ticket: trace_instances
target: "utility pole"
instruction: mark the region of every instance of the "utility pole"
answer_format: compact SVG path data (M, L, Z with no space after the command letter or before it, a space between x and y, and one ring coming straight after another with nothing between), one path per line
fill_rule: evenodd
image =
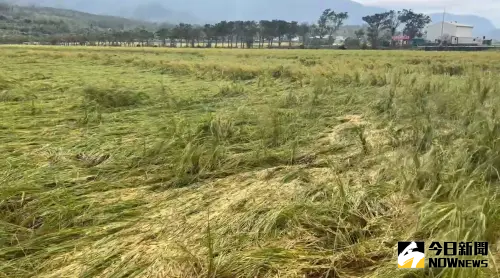
M442 23L441 38L442 38L444 30L444 26L445 14L445 9L444 7L443 18Z

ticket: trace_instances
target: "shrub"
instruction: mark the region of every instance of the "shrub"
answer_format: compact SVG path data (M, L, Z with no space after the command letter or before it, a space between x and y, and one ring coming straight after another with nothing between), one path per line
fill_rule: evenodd
M347 38L344 43L344 46L347 48L359 48L361 44L360 40L356 38Z

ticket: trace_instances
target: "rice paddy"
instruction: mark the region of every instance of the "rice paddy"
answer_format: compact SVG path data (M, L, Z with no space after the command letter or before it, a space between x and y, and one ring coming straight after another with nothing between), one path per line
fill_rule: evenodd
M0 78L0 277L464 277L497 277L500 222L500 115L500 52L462 53L390 51L194 49L2 46ZM489 268L397 270L397 241L489 241Z

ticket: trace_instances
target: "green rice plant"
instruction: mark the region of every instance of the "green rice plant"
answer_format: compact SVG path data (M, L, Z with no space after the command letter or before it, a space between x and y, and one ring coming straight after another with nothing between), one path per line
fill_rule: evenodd
M313 81L314 86L312 90L312 96L310 102L310 109L309 114L311 117L314 113L317 106L321 104L321 99L323 96L330 95L333 93L333 86L330 80L324 78L320 78Z
M265 145L270 148L279 147L295 140L295 136L296 130L294 122L296 118L296 114L293 112L287 112L272 108L262 115L260 126L260 137L264 142Z
M296 107L300 105L301 101L300 97L295 92L291 90L285 94L281 101L280 108L292 108Z
M277 67L270 70L271 72L271 76L276 79L281 78L291 78L295 77L295 74L290 67L286 67L286 66L281 65Z
M295 141L293 141L291 145L290 158L290 165L294 165L296 163L296 159L299 146L299 144L296 139Z
M0 91L0 102L19 102L24 101L28 98L27 97L26 95L19 92L8 90L4 90Z
M268 138L268 145L271 147L275 147L281 145L282 140L284 131L283 130L284 126L283 121L283 116L278 111L274 110L275 111L271 111L269 120L265 126L266 132L262 134L267 134Z
M7 91L7 90L12 88L12 86L13 80L3 75L0 75L0 91Z
M389 112L393 109L394 101L396 94L397 86L392 84L396 84L392 82L388 92L388 93L386 98L381 99L376 105L376 109L380 114Z
M500 58L498 52L464 53L449 52L324 50L228 49L222 49L220 40L217 49L101 47L1 46L2 72L0 76L0 257L0 276L13 277L381 277L498 277L495 252L499 238L500 137L498 83L500 67L491 62ZM393 259L397 242L410 240L435 241L486 241L490 242L490 269L457 269L397 270Z
M199 174L202 170L202 162L203 150L202 145L200 145L195 142L189 142L184 149L180 158L180 162L177 167L177 172L183 174L190 174L194 175Z
M137 93L126 90L121 89L107 88L101 88L88 86L83 89L84 102L89 103L93 102L101 107L106 108L118 108L131 106L140 104L149 98L146 94L142 93Z
M207 277L215 277L216 272L214 262L215 255L214 252L214 248L213 237L212 232L210 226L210 214L208 210L207 223L206 235L207 241L208 256L207 261L208 261L207 272Z
M27 97L29 97L31 103L30 108L31 111L31 115L35 115L41 111L41 110L36 107L36 102L37 96L35 94L31 94Z
M230 80L237 81L251 80L257 77L258 73L254 71L243 69L245 68L233 68L228 71L224 72L229 75L228 76Z
M84 112L82 118L80 119L80 123L84 125L95 123L99 124L102 123L103 119L102 109L99 105L92 102L88 102L84 104L83 108Z
M234 134L235 130L234 123L230 120L225 118L219 117L217 117L211 121L210 126L210 130L212 135L214 139L214 142L218 144L218 143L223 142L230 139Z
M299 59L300 64L301 64L308 67L314 66L318 64L318 61L314 59L302 58Z
M235 83L231 83L233 84L226 84L220 87L218 95L222 97L234 97L243 96L245 93L245 89L241 84Z
M369 150L369 146L365 135L364 127L362 126L356 126L356 128L354 130L357 135L359 139L364 153L367 154L368 154Z
M361 83L361 75L359 71L354 71L353 77L352 78L352 82L356 85L360 85Z
M445 74L451 76L462 75L465 71L466 70L464 65L455 65L457 64L450 65L442 64L436 63L438 64L433 64L430 68L432 73L435 74Z

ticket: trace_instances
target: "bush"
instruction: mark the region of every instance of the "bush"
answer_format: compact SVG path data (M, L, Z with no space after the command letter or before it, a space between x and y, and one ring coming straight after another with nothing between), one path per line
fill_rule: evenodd
M344 43L344 46L347 48L359 48L361 44L360 40L356 38L347 38Z
M383 40L382 42L382 46L385 47L390 47L391 46L391 42L386 40Z

